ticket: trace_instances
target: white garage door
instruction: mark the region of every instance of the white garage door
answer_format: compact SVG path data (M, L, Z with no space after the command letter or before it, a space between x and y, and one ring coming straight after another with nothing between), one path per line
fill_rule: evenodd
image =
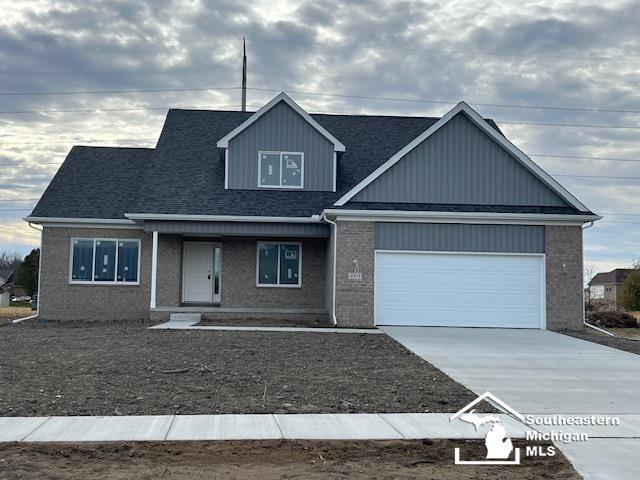
M375 323L379 325L459 326L521 328L544 328L544 255L474 254L376 251L375 260Z

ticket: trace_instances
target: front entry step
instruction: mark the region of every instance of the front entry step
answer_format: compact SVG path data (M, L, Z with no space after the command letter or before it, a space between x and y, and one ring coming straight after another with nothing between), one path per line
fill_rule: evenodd
M170 323L183 323L191 325L198 323L201 321L202 314L198 313L171 313L170 316Z

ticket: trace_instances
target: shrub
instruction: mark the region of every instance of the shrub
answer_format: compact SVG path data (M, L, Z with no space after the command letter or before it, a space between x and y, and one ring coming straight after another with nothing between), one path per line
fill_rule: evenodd
M640 310L640 264L636 264L634 270L628 275L623 284L622 304L626 310L632 311L636 311Z
M637 322L634 317L624 312L616 311L610 311L606 312L596 312L588 314L587 320L589 323L600 327L611 328L637 328Z

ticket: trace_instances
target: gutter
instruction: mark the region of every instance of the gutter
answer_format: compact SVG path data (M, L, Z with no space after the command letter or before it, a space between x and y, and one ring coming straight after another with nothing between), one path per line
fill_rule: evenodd
M324 221L334 226L333 250L332 275L332 310L331 314L332 318L332 322L334 326L337 326L336 305L336 275L337 247L338 229L337 222L332 221L328 219L324 211L320 217L320 221Z
M544 225L551 224L577 225L599 220L603 217L596 215L574 215L552 214L512 213L480 212L421 211L391 210L364 210L342 209L324 209L325 214L344 217L350 220L382 221L391 222L422 222L427 221L431 222L454 223L511 223Z
M615 337L614 334L603 329L588 323L586 320L586 310L584 298L583 297L582 306L583 312L583 316L582 320L584 325L599 332L603 333L610 336ZM584 285L584 240L582 243L582 255L583 269L582 267L583 273L583 287ZM582 228L583 231L590 228L594 225L594 221L591 221L590 223Z
M126 213L123 215L131 221L148 220L156 220L160 221L164 220L187 221L217 221L240 222L284 223L320 223L321 219L319 215L314 215L307 217L284 217L262 216L248 216L226 215L197 215L175 214L132 213Z

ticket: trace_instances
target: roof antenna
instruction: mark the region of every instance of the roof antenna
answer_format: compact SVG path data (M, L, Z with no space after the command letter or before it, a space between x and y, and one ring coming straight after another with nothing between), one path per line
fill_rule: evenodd
M242 113L246 111L246 101L247 81L246 77L247 69L247 60L246 53L245 38L243 35L243 58L242 81L242 92L241 109Z

